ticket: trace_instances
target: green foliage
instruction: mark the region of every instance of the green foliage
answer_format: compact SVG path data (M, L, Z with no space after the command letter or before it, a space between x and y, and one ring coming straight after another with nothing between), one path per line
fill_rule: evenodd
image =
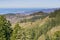
M53 11L55 12L50 13L49 17L52 18L53 18L57 17L58 14L60 14L60 9L58 10Z
M16 24L13 31L11 38L11 40L22 40L24 37L24 30L23 32L24 28L23 30L19 25L20 24Z
M60 8L59 10L56 10L48 16L51 18L54 18L56 25L60 25Z
M45 40L50 40L52 39L48 36L50 35L45 34Z
M60 31L56 31L54 34L52 39L55 40L60 40Z
M10 40L11 32L12 34L12 29L9 27L11 26L10 22L6 20L7 19L3 17L5 16L0 16L0 40Z

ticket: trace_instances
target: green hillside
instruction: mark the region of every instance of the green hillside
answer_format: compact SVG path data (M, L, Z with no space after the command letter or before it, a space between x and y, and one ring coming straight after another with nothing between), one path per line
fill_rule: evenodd
M59 25L60 25L60 20L59 19L60 16L59 15L60 15L60 10L56 10L55 12L50 13L47 17L39 21L39 20L37 20L35 22L28 23L29 22L25 23L25 25L23 24L24 26L22 26L24 30L24 34L22 33L22 36L23 38L21 38L21 40L42 40L44 38L44 40L55 40L55 39L58 40L58 39L56 35L56 38L54 38L55 32L50 33L53 30L53 28L56 28L54 30L60 31L60 30L57 30L59 28ZM44 36L42 37L42 35ZM49 35L51 35L50 37ZM31 24L29 25L29 24ZM24 26L26 26L24 27ZM28 26L27 25L28 25ZM58 34L57 35L58 35ZM56 38L57 38L57 39Z
M36 12L36 14L32 14L26 17L25 15L26 19L25 18L21 21L24 23L18 22L14 24L12 24L7 20L6 19L4 16L0 16L0 32L1 36L0 34L0 40L60 40L60 9L56 10L55 11L50 13L47 15L44 14L43 16L42 12L39 16L40 11L39 13L38 11L38 16ZM34 16L33 17L33 15L34 15ZM41 17L41 15L42 15L42 16ZM16 21L17 21L17 20L16 19ZM1 31L2 31L2 32L1 33Z

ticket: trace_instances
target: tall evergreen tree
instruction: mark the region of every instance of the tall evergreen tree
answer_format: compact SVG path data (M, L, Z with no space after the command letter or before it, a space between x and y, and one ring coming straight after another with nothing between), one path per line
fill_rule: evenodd
M4 16L0 16L0 40L10 40L11 32L12 34L12 29L10 27L11 25L9 21L8 22Z

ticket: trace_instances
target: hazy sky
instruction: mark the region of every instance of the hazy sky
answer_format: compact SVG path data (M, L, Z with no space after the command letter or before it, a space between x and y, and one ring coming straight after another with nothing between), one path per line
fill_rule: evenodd
M55 8L60 7L60 0L0 0L0 8Z

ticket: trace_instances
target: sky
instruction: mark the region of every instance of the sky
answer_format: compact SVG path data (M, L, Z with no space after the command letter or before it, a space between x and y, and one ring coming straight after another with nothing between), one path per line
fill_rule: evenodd
M0 8L59 8L60 6L60 0L0 0Z

